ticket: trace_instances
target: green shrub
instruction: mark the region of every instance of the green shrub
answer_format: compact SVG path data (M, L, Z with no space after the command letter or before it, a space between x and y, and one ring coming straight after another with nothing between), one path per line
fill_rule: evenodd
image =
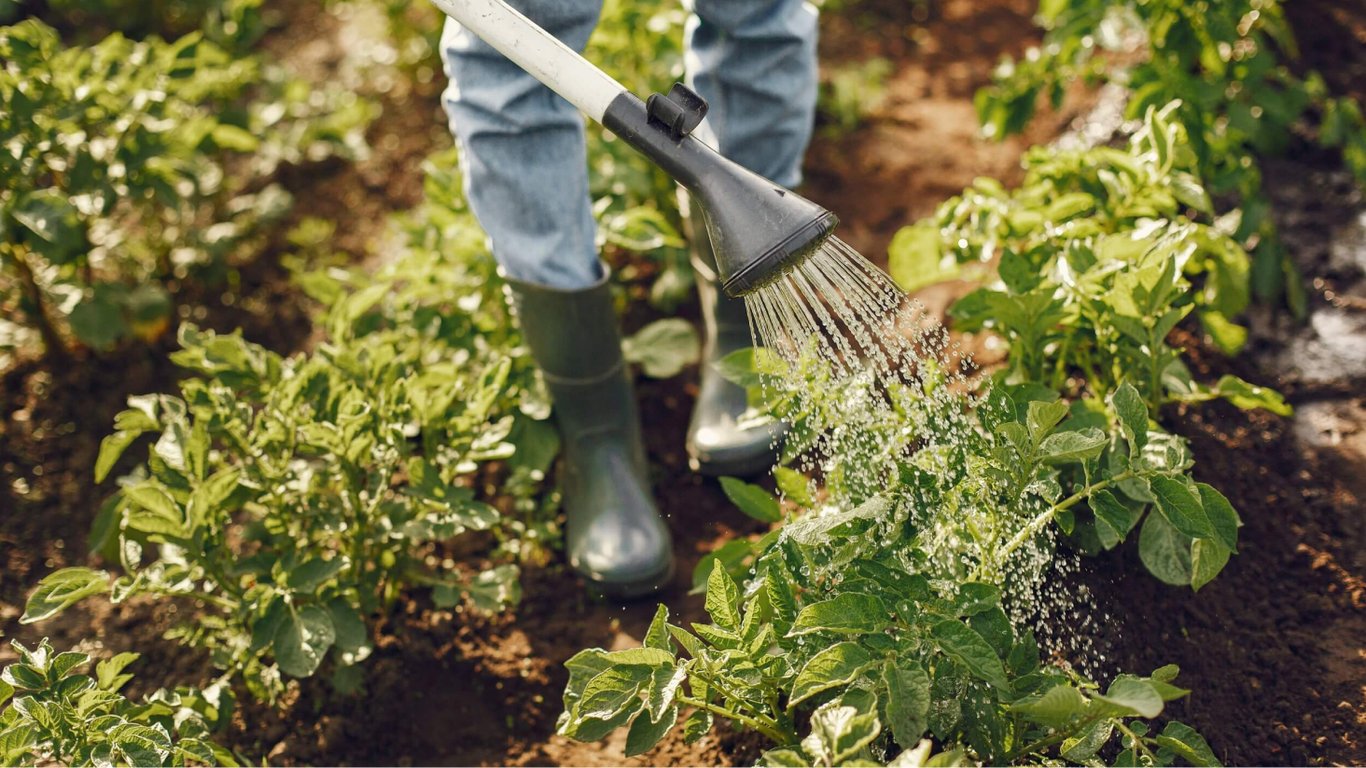
M369 104L335 90L320 91L254 59L236 58L194 33L169 44L154 37L138 43L116 34L91 47L63 47L53 29L33 19L0 31L0 133L11 138L0 158L0 305L7 319L0 322L0 353L24 346L35 329L50 355L62 354L68 333L85 345L104 350L129 337L154 338L173 319L172 293L183 280L217 278L238 259L259 249L263 227L281 218L290 206L290 196L270 179L281 164L314 161L339 153L353 156L364 149L361 132L372 114Z
M642 648L611 652L588 650L571 659L560 732L579 740L594 740L627 726L627 753L644 752L677 725L690 740L701 737L718 717L767 736L774 748L763 759L770 765L906 764L924 754L901 755L932 736L955 759L992 764L1059 760L1089 762L1113 754L1117 764L1218 764L1201 737L1177 722L1157 733L1146 721L1187 692L1171 684L1177 669L1167 666L1144 678L1121 674L1103 688L1072 669L1041 665L1038 645L1006 607L1029 598L1052 559L1056 527L1084 547L1111 548L1141 528L1139 550L1158 578L1198 589L1221 570L1236 547L1238 517L1221 493L1188 477L1191 460L1182 440L1153 428L1138 392L1124 384L1102 405L1070 404L1043 388L998 385L975 407L964 413L962 398L937 396L947 382L930 373L921 393L897 386L884 389L889 407L871 410L866 424L854 404L876 394L843 380L836 389L816 365L769 406L791 424L799 445L813 432L836 436L822 450L825 487L818 497L795 472L780 471L778 481L791 503L781 529L729 556L712 558L705 578L709 624L670 626L662 605ZM730 482L727 491L743 511L770 522L782 507L756 487ZM772 358L755 363L732 360L731 370L771 370ZM753 574L738 586L730 574Z
M467 601L480 610L495 610L517 600L517 562L552 542L554 528L528 514L510 521L477 495L475 481L491 461L507 465L512 509L527 512L558 446L539 379L520 351L492 265L476 230L433 166L428 189L454 198L436 197L406 221L408 248L374 275L334 270L300 276L307 291L329 303L326 340L313 353L284 358L239 338L183 328L175 362L198 375L181 383L181 394L134 397L103 445L95 473L101 480L124 450L145 432L156 436L145 465L124 479L98 519L93 544L117 557L125 574L116 578L88 569L64 569L42 580L23 620L38 621L89 595L108 592L117 602L142 593L201 602L204 615L175 632L183 641L211 649L215 665L243 678L256 697L275 698L286 676L309 677L330 657L335 682L348 689L359 680L355 667L370 651L368 619L388 608L403 588L429 586L440 606ZM463 571L430 559L428 544L486 530L499 547L489 566Z
M229 50L243 52L259 39L266 29L261 14L262 0L47 0L43 19L87 43L92 35L102 35L115 31L140 39L154 36L164 38L176 37L195 32L203 32L207 38ZM9 22L0 10L0 24Z
M123 670L139 656L124 652L97 663L94 678L76 672L91 661L87 654L76 652L56 653L46 638L32 651L16 641L11 644L20 657L0 674L0 763L7 765L136 765L140 766L239 765L231 752L209 741L210 727L228 717L232 700L220 686L203 693L192 689L160 690L136 704L118 692L133 676Z
M908 290L953 277L985 279L991 265L1000 281L964 296L949 310L958 331L994 330L1010 343L1010 381L1039 383L1062 391L1071 377L1080 375L1092 397L1102 397L1128 379L1154 411L1164 402L1224 398L1243 408L1261 407L1285 415L1290 409L1276 393L1228 375L1211 389L1193 381L1178 351L1166 343L1170 330L1192 311L1218 346L1230 355L1242 348L1247 332L1234 321L1248 304L1249 257L1233 237L1237 216L1212 220L1212 204L1194 172L1194 159L1180 123L1171 121L1176 105L1150 111L1126 150L1103 147L1075 152L1036 147L1025 156L1026 178L1019 189L1009 193L993 180L982 180L941 206L935 215L898 233L890 248L890 272Z
M1320 142L1343 148L1344 158L1360 179L1366 182L1366 123L1355 101L1331 98L1318 74L1297 75L1286 63L1297 56L1296 45L1279 0L1232 0L1192 4L1177 0L1042 0L1037 17L1045 30L1044 44L1018 61L1005 61L997 71L993 84L977 94L978 113L988 134L999 137L1018 132L1031 120L1041 95L1057 106L1064 100L1068 84L1078 78L1117 82L1130 89L1126 115L1133 120L1176 99L1180 103L1170 118L1183 125L1196 161L1194 170L1215 198L1243 208L1233 236L1257 248L1250 282L1256 294L1267 301L1283 294L1297 314L1304 311L1304 292L1297 272L1277 242L1257 158L1284 149L1298 120L1317 112Z

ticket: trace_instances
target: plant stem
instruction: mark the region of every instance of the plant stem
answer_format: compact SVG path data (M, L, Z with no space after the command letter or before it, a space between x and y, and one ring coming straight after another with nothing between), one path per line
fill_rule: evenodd
M783 745L792 743L796 741L795 737L784 733L778 728L777 723L766 718L752 718L717 705L681 694L677 694L675 698L679 703L699 709L705 710L742 724L768 737L776 744Z
M1056 744L1060 743L1073 734L1080 733L1102 717L1092 716L1079 722L1075 728L1064 731L1059 730L1048 736L1044 737L1013 751L1007 755L1004 762L1013 763L1021 758L1041 751Z
M48 313L47 304L33 271L19 247L4 249L15 266L30 306L28 312L43 342L45 351L50 360L60 361L67 357L66 346Z
M1071 496L1053 505L1028 522L1025 527L1009 540L1000 551L996 560L1001 563L1011 554L1043 529L1057 513L1070 508L1096 492L1133 477L1135 472L1130 468L1121 473L1087 486Z
M1115 724L1117 729L1131 740L1134 746L1135 751L1153 757L1152 752L1148 747L1145 741L1124 724L1122 720L1116 719Z

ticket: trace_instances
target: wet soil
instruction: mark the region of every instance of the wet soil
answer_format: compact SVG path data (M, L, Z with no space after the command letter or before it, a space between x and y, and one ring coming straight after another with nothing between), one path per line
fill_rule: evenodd
M1289 420L1214 404L1165 412L1164 421L1193 441L1200 478L1222 488L1244 515L1240 552L1222 576L1198 594L1165 587L1146 575L1130 547L1089 563L1086 574L1112 630L1104 639L1117 668L1141 670L1176 661L1194 694L1170 713L1204 732L1220 756L1234 764L1366 764L1366 623L1363 458L1332 443L1311 447ZM576 744L553 734L568 657L582 648L637 645L654 610L653 600L624 605L591 600L560 563L526 571L523 603L508 615L492 618L436 609L420 594L406 597L379 627L362 694L342 697L324 679L308 680L277 711L244 701L224 738L249 759L279 764L727 765L753 761L756 741L722 729L691 747L674 735L642 759L624 759L624 733L602 744ZM893 62L885 103L851 134L821 133L811 148L805 192L840 213L844 238L881 263L893 233L981 175L1016 181L1021 148L1049 138L1075 115L1046 115L1025 138L998 145L980 140L970 98L1003 53L1018 53L1034 39L1029 0L944 0L926 5L892 0L861 0L823 19L822 57L825 70L880 55ZM30 642L47 633L60 644L143 652L138 689L207 678L205 659L159 637L183 608L169 603L111 606L94 602L35 628L16 624L26 592L45 572L87 560L83 540L105 489L90 482L98 443L127 394L173 389L168 342L115 356L87 357L56 371L31 361L4 373L0 389L0 631ZM420 200L420 159L447 142L436 100L439 82L402 85L384 95L386 110L370 133L375 154L359 166L340 163L294 170L287 180L301 202L297 213L337 222L337 248L360 261L382 236L384 216ZM659 502L677 541L679 573L660 598L684 622L701 616L700 600L686 594L692 567L703 553L735 535L757 535L756 525L733 510L714 484L688 472L681 447L696 377L691 371L671 381L640 381L638 391ZM304 347L310 336L307 303L290 288L278 244L242 270L244 288L229 308L214 303L200 323L225 330L241 325L248 337L285 353ZM285 2L287 25L267 41L282 58L297 54L323 77L346 67L338 39L352 32L310 1ZM1327 237L1358 205L1337 195L1325 212L1308 170L1291 167L1284 177L1303 191L1285 210L1304 213L1302 261L1308 275L1326 275ZM1273 355L1223 360L1188 335L1201 377L1230 371L1262 384L1287 385L1302 406L1322 402L1362 406L1360 390L1304 387L1278 375ZM1269 322L1256 343L1272 353L1285 345L1280 326ZM1319 285L1312 301L1331 302Z

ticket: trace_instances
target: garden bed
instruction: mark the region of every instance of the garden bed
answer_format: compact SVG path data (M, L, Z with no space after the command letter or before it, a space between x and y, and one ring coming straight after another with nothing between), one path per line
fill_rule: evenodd
M1194 444L1197 478L1223 490L1243 517L1238 554L1220 577L1199 592L1164 586L1142 570L1133 545L1087 561L1077 579L1096 595L1100 676L1176 663L1193 694L1166 713L1202 732L1225 763L1361 764L1366 761L1366 530L1365 456L1301 442L1289 419L1215 403L1171 408L1167 421ZM753 761L754 739L722 728L692 746L675 733L642 758L623 758L624 731L599 744L582 744L554 734L567 675L562 662L585 647L616 649L638 646L655 610L652 601L621 605L590 600L562 563L524 570L522 602L512 613L492 618L435 606L425 597L403 596L390 616L381 617L362 695L339 696L323 678L306 680L279 711L244 700L224 741L244 755L278 764L663 764L712 765ZM951 0L925 5L867 0L826 16L822 52L826 67L881 55L893 63L885 101L852 133L819 135L808 158L807 192L840 213L844 238L880 262L894 233L979 176L1016 180L1022 148L1060 133L1074 113L1037 120L1029 135L997 144L980 140L971 98L1003 53L1017 54L1034 39L1027 0ZM101 440L129 394L172 390L178 373L165 357L173 344L167 339L117 359L80 357L63 370L28 361L4 373L0 398L0 630L27 643L48 635L60 646L91 638L107 649L140 651L138 694L165 683L209 680L207 660L159 636L185 605L173 603L85 604L47 623L19 626L24 598L40 576L60 566L85 563L85 536L107 488L94 485L91 469ZM415 205L421 190L418 161L442 140L437 80L398 90L369 132L375 155L360 165L327 165L285 178L301 202L295 214L339 221L338 247L358 259L379 234L382 216ZM678 544L679 568L672 587L660 596L680 623L703 619L702 598L686 595L697 559L731 537L760 534L764 528L735 510L715 483L690 473L682 448L696 374L637 385L657 496ZM309 304L278 263L288 245L279 242L248 268L231 307L213 306L199 324L220 330L242 327L247 338L286 353L309 344ZM1276 196L1287 237L1309 279L1326 273L1330 240L1362 213L1349 184L1325 200L1313 181L1327 161L1275 166L1287 192ZM1227 361L1188 330L1177 331L1202 381L1228 372L1287 391L1293 403L1340 401L1361 406L1362 379L1305 387L1274 363L1292 328L1268 322L1253 343L1262 354ZM287 23L269 43L283 55L298 49L324 73L342 67L342 28L314 2L288 4ZM1311 306L1331 303L1317 284ZM948 305L938 287L927 303ZM1329 288L1351 292L1339 274Z

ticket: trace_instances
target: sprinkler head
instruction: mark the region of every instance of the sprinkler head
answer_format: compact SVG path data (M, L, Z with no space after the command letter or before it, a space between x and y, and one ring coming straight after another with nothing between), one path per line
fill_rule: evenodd
M632 94L624 92L613 101L604 114L603 125L661 167L692 194L700 205L714 249L722 288L731 297L741 297L780 277L794 264L817 250L833 231L839 220L832 212L732 162L690 134L706 114L706 102L680 82L667 95L653 94L647 104Z

